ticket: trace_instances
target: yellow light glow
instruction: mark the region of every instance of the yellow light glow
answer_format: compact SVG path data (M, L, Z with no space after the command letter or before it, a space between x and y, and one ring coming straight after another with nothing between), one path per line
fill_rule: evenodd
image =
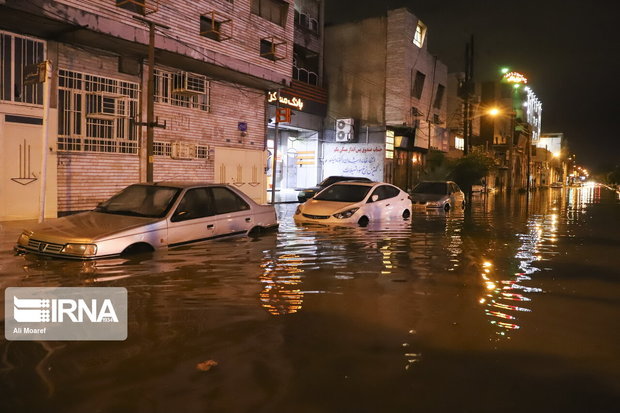
M487 261L486 260L483 264L483 267L488 268L488 267L492 267L494 265L491 262Z
M492 108L488 110L488 114L492 116L496 116L500 114L501 111L497 108Z
M560 157L560 153L558 152L554 152L553 155L553 157L557 157L556 158Z

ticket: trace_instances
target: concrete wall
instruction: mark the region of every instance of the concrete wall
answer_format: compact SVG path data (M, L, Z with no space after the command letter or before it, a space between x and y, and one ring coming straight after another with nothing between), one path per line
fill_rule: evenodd
M384 16L357 22L328 27L325 28L325 71L329 94L328 122L340 118L351 118L360 119L371 124L383 124L385 120L385 98L386 60L387 20Z

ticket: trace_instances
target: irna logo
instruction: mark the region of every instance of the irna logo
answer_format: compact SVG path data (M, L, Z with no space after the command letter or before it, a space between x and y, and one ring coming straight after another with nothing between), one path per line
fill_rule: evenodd
M99 300L95 299L88 300L82 299L49 299L45 298L41 299L21 298L14 296L14 312L13 316L16 322L42 322L61 323L66 321L70 321L76 323L81 323L86 320L94 323L109 322L119 322L116 312L110 299Z

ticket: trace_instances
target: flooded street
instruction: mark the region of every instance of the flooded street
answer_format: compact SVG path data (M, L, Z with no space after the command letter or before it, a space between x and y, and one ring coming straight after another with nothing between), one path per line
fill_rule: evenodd
M525 195L475 195L470 208L449 213L416 211L411 221L379 226L340 228L296 227L292 220L296 204L279 205L280 231L254 239L242 237L210 242L139 257L83 263L12 255L11 247L22 227L17 223L1 223L0 283L1 287L86 286L126 287L129 299L129 330L126 342L36 342L0 341L0 412L62 411L67 412L414 412L616 412L620 401L620 201L617 194L598 186L534 192L526 205ZM199 371L195 366L211 359L218 364L208 371Z

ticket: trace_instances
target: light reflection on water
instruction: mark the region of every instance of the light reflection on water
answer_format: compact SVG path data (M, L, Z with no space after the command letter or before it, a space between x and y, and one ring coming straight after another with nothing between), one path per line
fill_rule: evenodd
M600 188L565 189L535 193L526 205L524 196L493 194L474 198L470 208L446 213L435 211L416 211L411 220L359 228L297 227L292 222L293 205L278 206L281 225L279 232L256 239L237 238L191 246L134 258L89 262L69 262L3 255L1 259L6 276L0 281L3 286L78 286L83 285L124 286L130 291L130 341L113 345L115 349L104 361L101 374L111 380L122 371L122 363L135 363L136 354L149 354L170 360L157 366L173 369L180 363L209 356L206 350L226 352L220 348L232 347L249 360L256 349L287 345L281 337L275 337L284 326L303 322L319 311L349 316L351 320L383 328L387 344L399 347L401 366L410 373L424 360L429 331L441 330L445 324L455 324L461 310L485 324L484 339L498 345L527 328L535 316L534 306L544 291L538 287L537 278L546 267L551 267L564 239L571 237L592 204L601 202ZM36 351L31 355L35 372L50 394L55 394L59 384L88 385L96 376L81 377L68 371L55 378L46 373L48 367L77 366L109 348L106 344L42 343L43 353ZM8 372L0 381L10 379L13 371L10 346L5 342L0 347L5 355L2 367ZM268 353L275 367L283 376L287 360L274 350ZM282 352L311 353L311 349L283 347ZM327 329L317 332L326 338L340 333ZM264 332L255 332L267 322L276 323ZM255 386L253 379L245 377L241 385ZM441 310L454 319L441 320ZM375 311L367 310L366 305L375 305Z

